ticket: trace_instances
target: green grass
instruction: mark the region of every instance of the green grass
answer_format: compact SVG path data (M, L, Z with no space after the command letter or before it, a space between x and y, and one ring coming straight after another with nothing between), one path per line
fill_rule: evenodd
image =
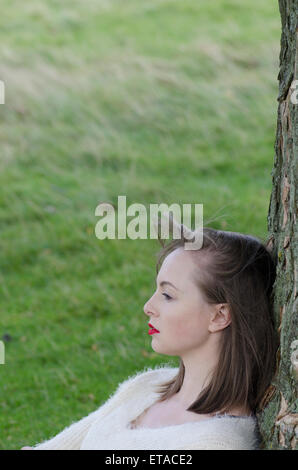
M252 0L245 4L238 1L153 0L149 2L113 0L64 0L19 2L12 0L1 7L0 51L0 77L6 84L6 104L0 107L0 259L1 337L8 333L12 339L5 344L6 364L1 366L0 417L0 449L16 449L48 438L101 405L122 381L137 370L165 362L178 365L178 358L158 355L152 350L142 306L151 294L155 283L155 255L159 248L155 240L98 240L95 236L95 208L100 201L117 201L118 195L127 195L127 203L195 203L204 205L204 219L215 218L212 227L253 234L262 238L267 237L267 215L270 197L277 109L280 20L277 3Z

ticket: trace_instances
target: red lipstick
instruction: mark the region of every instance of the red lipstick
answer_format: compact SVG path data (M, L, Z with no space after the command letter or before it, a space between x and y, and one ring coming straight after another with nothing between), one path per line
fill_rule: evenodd
M153 326L150 322L149 325L148 323L149 327L151 327L148 332L149 335L152 335L156 333L159 333L159 331L153 327Z

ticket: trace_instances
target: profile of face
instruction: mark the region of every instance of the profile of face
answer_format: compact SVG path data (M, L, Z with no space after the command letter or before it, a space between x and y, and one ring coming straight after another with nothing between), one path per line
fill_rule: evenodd
M222 308L225 304L208 304L204 299L199 287L195 284L194 277L195 262L191 252L180 246L166 256L159 271L156 281L157 289L144 306L144 313L149 316L149 321L159 332L152 335L152 348L158 353L182 357L189 354L194 353L205 347L212 334L220 331L230 323L230 317L226 307Z

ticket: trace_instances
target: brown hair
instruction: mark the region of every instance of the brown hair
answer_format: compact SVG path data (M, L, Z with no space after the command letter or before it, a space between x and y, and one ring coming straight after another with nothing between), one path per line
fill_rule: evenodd
M210 304L228 303L232 319L230 325L222 331L219 354L220 360L214 370L208 385L204 387L195 402L190 405L187 410L200 414L207 414L227 412L231 406L247 406L254 414L258 411L261 401L273 378L278 341L273 314L273 289L276 273L276 259L264 242L254 236L203 227L203 244L200 250L190 250L201 269L195 272L195 281L203 294L206 302ZM184 364L180 358L179 371L174 378L160 385L158 391L160 395L158 401L163 401L178 392L182 386L184 375ZM158 254L156 269L157 274L162 262L169 253L182 246L186 240L181 230L181 238L172 240L166 245L162 242L163 248Z

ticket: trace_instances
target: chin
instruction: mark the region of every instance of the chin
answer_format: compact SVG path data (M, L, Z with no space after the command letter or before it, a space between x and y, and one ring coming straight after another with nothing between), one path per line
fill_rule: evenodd
M152 342L152 348L156 353L171 356L178 356L179 354L179 352L171 350L161 346L162 345L155 344L157 343Z

